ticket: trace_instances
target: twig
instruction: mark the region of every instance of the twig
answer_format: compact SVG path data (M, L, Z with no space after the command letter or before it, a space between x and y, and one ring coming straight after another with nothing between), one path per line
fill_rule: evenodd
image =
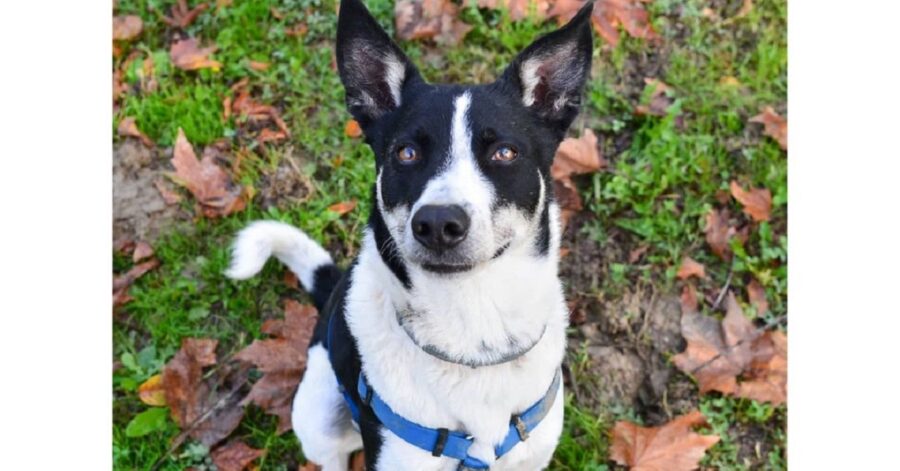
M729 270L725 285L723 287L720 291L712 307L713 312L718 309L725 295L730 287L733 275L733 267L730 267Z

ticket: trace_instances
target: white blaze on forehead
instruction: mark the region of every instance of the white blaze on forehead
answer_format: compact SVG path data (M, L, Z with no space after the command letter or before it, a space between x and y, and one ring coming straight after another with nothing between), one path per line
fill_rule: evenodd
M493 189L478 167L472 148L472 132L468 115L472 97L467 91L454 99L454 110L451 122L450 142L446 163L438 174L429 182L420 198L415 205L415 209L426 204L456 204L465 208L473 220L482 213L488 214L493 198Z

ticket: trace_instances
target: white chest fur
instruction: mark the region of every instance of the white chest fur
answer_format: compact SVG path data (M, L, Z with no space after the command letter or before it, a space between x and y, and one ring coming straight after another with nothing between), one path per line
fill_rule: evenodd
M511 415L526 409L544 395L564 354L567 311L557 274L555 254L541 258L527 256L523 248L514 248L493 262L464 277L427 280L412 272L415 289L409 293L397 282L377 253L373 237L366 233L363 249L354 269L346 306L347 320L362 359L362 368L373 388L400 415L428 427L444 427L468 432L476 440L469 453L487 462L493 462L492 447L506 436ZM424 352L398 324L397 311L410 308L417 312L416 338L456 353L467 353L540 337L535 347L516 360L498 365L475 368L446 362ZM560 394L555 401L563 402Z

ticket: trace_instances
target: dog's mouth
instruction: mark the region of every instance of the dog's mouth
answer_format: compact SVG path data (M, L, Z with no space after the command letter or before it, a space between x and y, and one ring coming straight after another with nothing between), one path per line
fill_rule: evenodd
M421 265L424 270L434 273L441 274L453 274L466 272L474 268L478 264L454 264L432 263L423 263ZM498 249L490 259L489 261L492 261L500 257L510 246L510 242L507 242Z

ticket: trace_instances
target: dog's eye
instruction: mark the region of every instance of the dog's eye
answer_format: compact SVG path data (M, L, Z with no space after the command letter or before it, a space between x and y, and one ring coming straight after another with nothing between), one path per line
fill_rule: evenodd
M509 146L500 146L494 153L491 158L491 159L495 161L508 162L515 160L518 156L518 152L513 148Z
M401 146L397 151L397 159L403 163L410 163L415 161L419 159L419 156L416 150L411 146L407 145L405 146Z

